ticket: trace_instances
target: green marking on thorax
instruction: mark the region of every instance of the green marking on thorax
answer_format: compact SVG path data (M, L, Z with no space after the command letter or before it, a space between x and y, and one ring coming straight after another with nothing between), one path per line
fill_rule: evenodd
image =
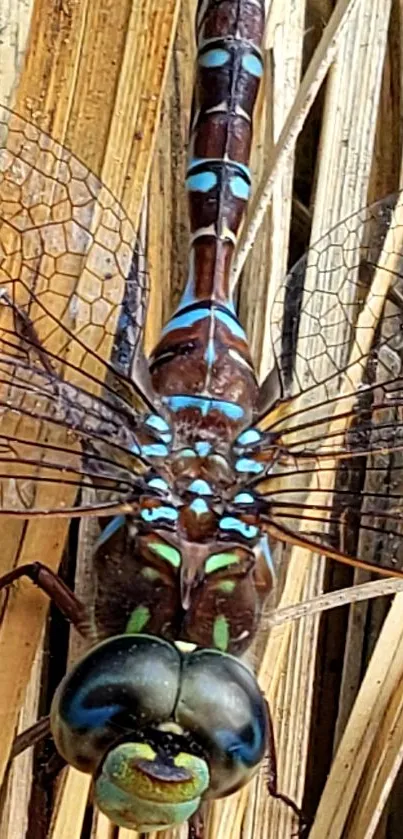
M213 640L214 646L218 649L222 651L227 651L229 644L229 630L228 621L223 614L215 619L213 629Z
M150 610L148 607L140 605L133 611L127 623L126 628L126 633L136 633L141 632L147 623L150 617Z
M149 542L148 547L155 553L168 561L174 568L179 568L181 564L181 557L180 553L176 549L169 545L157 542Z
M239 563L239 557L236 553L228 552L224 552L211 555L207 560L205 564L205 573L208 574L230 566L231 565Z
M236 586L236 585L235 581L231 580L221 580L217 585L217 590L224 592L222 593L231 594L234 590Z
M147 567L142 568L140 574L145 578L153 582L157 579L161 577L161 575L156 569L149 567L145 566Z

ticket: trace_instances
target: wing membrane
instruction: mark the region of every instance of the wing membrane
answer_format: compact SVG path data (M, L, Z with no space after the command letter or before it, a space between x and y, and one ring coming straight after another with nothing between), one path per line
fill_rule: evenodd
M13 494L3 489L1 504L3 512L16 512L19 508L25 512L32 507L32 492L28 493L26 487L28 479L36 485L50 482L73 486L98 484L110 489L115 500L123 500L135 491L137 477L145 471L147 464L137 453L139 449L136 433L141 426L141 417L134 412L130 415L127 406L114 406L106 400L84 391L76 385L59 379L55 374L24 364L12 357L0 357L0 472L3 479L11 479L15 484L14 503L10 503ZM19 488L24 483L25 491ZM62 498L59 506L64 507Z
M0 437L1 511L8 514L85 510L76 489L93 481L110 490L113 503L121 503L136 491L137 480L148 465L139 457L136 434L145 411L155 407L141 347L147 292L146 278L133 260L137 233L108 189L72 154L48 136L4 107L0 109L0 191L1 213L0 240ZM124 370L137 373L136 381L106 361L112 352L116 325L128 336L129 359Z
M276 297L271 314L271 332L275 359L285 398L312 391L312 402L316 402L319 384L323 386L324 398L329 399L337 395L342 373L346 373L353 337L365 358L367 354L368 333L372 328L364 323L357 329L358 315L367 297L368 290L380 265L380 255L388 260L387 273L394 274L392 286L394 300L402 299L401 262L401 194L395 194L352 215L336 226L310 248L306 255L297 263L287 276ZM372 307L376 307L376 300L372 300Z
M268 445L257 456L268 463L264 477L253 482L263 500L262 515L270 532L287 542L293 542L348 562L355 555L372 565L403 566L403 506L401 500L403 485L403 273L402 269L403 237L402 198L400 194L367 209L345 221L321 239L287 277L273 309L273 335L277 369L281 379L283 399L262 416L258 424L267 434ZM285 318L280 327L280 308Z

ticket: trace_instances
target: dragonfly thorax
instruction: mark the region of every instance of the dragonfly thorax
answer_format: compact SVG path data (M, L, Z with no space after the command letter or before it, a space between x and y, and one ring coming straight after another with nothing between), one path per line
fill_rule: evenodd
M205 457L188 457L190 466L175 476L168 463L161 474L152 471L146 479L137 515L110 523L101 538L95 557L98 579L98 594L96 618L101 636L124 631L137 632L148 631L176 640L182 640L231 652L239 652L249 645L255 632L263 600L272 587L273 575L266 541L260 531L254 495L237 489L233 476L230 484L221 457L210 451ZM196 462L205 469L194 472ZM109 593L106 600L103 586ZM209 460L212 470L208 476Z

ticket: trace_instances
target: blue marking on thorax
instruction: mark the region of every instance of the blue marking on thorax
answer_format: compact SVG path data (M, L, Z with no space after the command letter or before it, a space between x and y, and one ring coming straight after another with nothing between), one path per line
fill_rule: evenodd
M93 550L95 551L102 545L106 542L120 529L124 526L125 522L125 516L119 515L113 518L106 526L101 533L95 542Z
M251 493L245 492L240 492L234 497L233 502L236 504L253 504L255 501L254 497Z
M193 449L187 448L180 451L180 456L183 457L196 457L196 453Z
M145 425L146 425L160 432L166 433L170 431L169 425L166 420L157 414L152 414L145 420Z
M232 193L235 197L245 201L249 200L250 191L250 187L241 176L233 176L230 180L230 188Z
M225 308L229 311L223 311L223 309L214 306L207 308L204 304L203 306L194 308L188 311L182 312L181 308L175 313L169 322L164 327L162 331L163 336L174 330L182 328L188 328L201 320L213 317L225 325L228 330L236 337L246 340L246 335L236 316L232 305L226 305Z
M209 453L210 452L212 447L211 444L205 441L200 441L195 443L195 449L197 453L200 457L206 457Z
M196 479L188 486L188 490L196 494L201 495L212 495L213 493L211 488L207 481L200 479Z
M209 171L205 172L201 172L194 175L188 175L185 182L186 188L190 191L207 193L217 185L218 180L217 176L214 172Z
M167 443L171 442L172 438L172 434L169 426L167 422L163 418L156 414L154 414L149 416L145 422L145 425L149 427L158 432L159 435L164 442Z
M242 472L258 474L262 472L265 468L263 464L251 459L247 458L239 458L235 464L235 468L237 472Z
M242 57L242 67L250 74L258 78L261 78L263 74L263 62L255 55L251 54L247 54Z
M165 492L169 490L168 484L165 480L159 477L155 477L147 481L147 485L152 488L154 488L162 491Z
M158 507L150 508L146 508L141 511L141 518L148 523L150 523L161 520L178 521L178 512L175 508L166 506L160 506Z
M169 451L166 445L157 443L153 444L145 445L141 447L141 453L146 457L164 457L168 455Z
M262 435L258 430L254 428L250 428L241 433L237 438L234 445L247 446L252 445L262 439Z
M177 396L163 397L164 402L168 405L171 410L175 412L182 410L193 408L198 409L203 417L207 416L211 411L216 410L222 413L230 419L234 421L240 420L244 414L244 410L238 405L234 403L214 399L210 397L205 397L186 395L175 395Z
M205 500L198 498L193 501L188 507L197 515L202 515L209 512L209 508Z
M208 68L215 68L220 67L226 64L229 60L230 56L229 52L221 48L217 48L215 49L211 49L200 54L199 53L198 62L200 66Z
M249 539L255 539L259 532L259 528L254 525L250 525L234 517L230 516L225 516L220 520L219 525L220 529L225 530L235 531L241 534L244 538Z

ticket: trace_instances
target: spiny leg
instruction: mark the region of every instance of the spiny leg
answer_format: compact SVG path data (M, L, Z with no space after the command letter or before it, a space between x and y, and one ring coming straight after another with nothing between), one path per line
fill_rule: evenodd
M91 622L87 607L80 601L59 576L45 565L39 562L35 562L17 567L0 578L0 591L7 588L22 577L27 577L44 592L84 638L91 640ZM17 736L13 744L11 755L11 760L30 746L36 745L48 737L50 733L49 716L40 719L32 726Z
M33 747L44 743L47 739L52 737L50 727L50 717L48 715L41 718L35 723L16 737L13 743L10 758L10 762L29 747ZM48 783L54 781L57 777L62 769L67 765L66 761L58 754L54 745L54 752L41 768L40 771L41 778Z
M60 611L74 626L84 638L91 639L91 621L87 607L75 595L59 576L45 565L39 562L35 562L20 566L0 577L0 591L10 586L22 577L27 577L44 592L45 592Z
M203 839L204 835L204 819L201 809L190 818L188 823L189 827L188 835L188 839Z
M7 588L23 576L27 577L43 591L47 594L60 611L75 627L83 637L88 638L90 634L90 621L88 611L84 605L73 593L57 574L41 563L37 562L24 565L12 570L0 578L0 591ZM13 302L5 288L0 288L0 303L11 308L15 317L16 331L22 338L26 338L37 353L45 369L49 374L54 372L29 317L17 304ZM36 745L45 739L50 733L50 727L49 716L42 718L15 738L11 753L11 760L27 748Z
M27 748L36 745L44 740L48 736L50 736L50 717L48 716L41 717L38 721L18 735L15 739L12 748L10 758L12 760L20 754Z

